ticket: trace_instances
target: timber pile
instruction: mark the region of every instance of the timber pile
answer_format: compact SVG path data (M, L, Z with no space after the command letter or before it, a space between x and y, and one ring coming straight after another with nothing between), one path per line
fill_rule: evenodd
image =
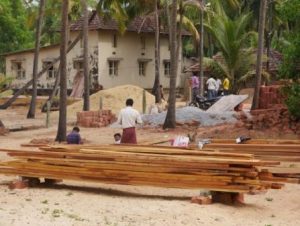
M252 154L256 157L260 159L276 161L285 162L300 162L300 144L275 144L269 143L271 144L267 144L259 143L261 144L249 143L244 144L222 143L211 143L204 146L204 150L207 149L212 150L216 150L224 152L247 153Z
M244 144L299 144L300 146L300 138L299 140L291 139L252 139L245 141ZM234 139L223 139L217 138L219 139L211 139L211 142L214 143L228 143L235 144L236 142L236 140Z
M300 140L271 140L273 139L265 140L261 139L255 140L250 140L243 144L234 144L235 140L217 139L213 139L211 144L204 145L204 150L221 151L225 153L230 152L245 154L245 153L252 154L257 158L265 160L278 161L284 164L279 166L268 168L270 167L262 167L276 176L288 178L294 178L298 179L298 184L300 180Z
M4 174L53 179L66 179L84 181L91 181L112 184L135 185L144 185L164 187L196 189L203 188L215 191L232 192L254 192L272 188L276 189L281 188L283 184L277 182L294 182L289 179L275 177L267 171L260 171L258 167L265 166L271 167L279 164L279 162L254 159L252 154L223 153L219 152L210 152L170 147L156 146L136 146L122 145L100 146L74 145L63 145L59 146L52 146L42 147L38 150L24 151L26 150L18 150L0 149L17 160L0 163L0 173Z

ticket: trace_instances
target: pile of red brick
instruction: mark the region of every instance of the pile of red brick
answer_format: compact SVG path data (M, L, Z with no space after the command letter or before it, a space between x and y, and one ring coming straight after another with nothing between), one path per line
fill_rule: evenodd
M273 85L271 86L261 86L260 90L259 105L259 109L263 109L276 108L280 107L281 108L283 107L284 99L284 97L281 91L282 86L278 85Z
M250 130L254 129L255 130L273 130L274 132L283 133L291 133L300 134L300 121L294 120L290 115L287 109L282 107L282 108L261 109L257 110L252 110L251 112L252 118L248 118L246 115L242 115L241 118L243 126Z
M77 115L77 124L78 126L87 127L91 127L95 128L100 127L105 127L114 122L115 120L116 122L116 116L110 111L112 110L100 110L98 111L88 111L78 112Z

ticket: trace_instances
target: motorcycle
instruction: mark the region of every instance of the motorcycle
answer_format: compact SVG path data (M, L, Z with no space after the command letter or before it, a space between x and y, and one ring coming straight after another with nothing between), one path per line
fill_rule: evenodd
M197 95L194 101L193 101L188 105L191 106L197 107L203 110L207 110L209 108L222 97L220 96L212 98L209 99L200 95Z

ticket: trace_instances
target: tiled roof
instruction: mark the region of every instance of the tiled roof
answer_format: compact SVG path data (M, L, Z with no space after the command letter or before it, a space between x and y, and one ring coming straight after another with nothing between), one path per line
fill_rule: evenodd
M279 66L281 63L283 59L283 55L277 51L276 50L272 50L270 51L269 66L269 71L271 72L275 72L279 70ZM188 68L186 71L194 72L198 72L199 70L199 63L196 63ZM221 54L222 53L219 53L215 55L214 54L213 59L216 61L220 62L224 62L224 60ZM266 70L267 61L265 60L264 59L263 65L263 69ZM257 49L254 49L252 52L254 55L257 51ZM205 67L207 68L204 68L204 71L209 71L209 68ZM266 56L266 49L264 49L264 53ZM255 70L255 65L253 65L253 66Z
M18 54L29 52L33 52L36 50L33 48L29 49L21 50L5 53L0 55L1 56L6 56ZM40 50L45 50L53 48L56 48L60 46L60 44L53 44L51 45L40 47Z
M127 31L142 32L146 33L149 32L155 32L155 21L153 16L151 17L142 17L138 16L131 21L127 27ZM90 23L89 25L89 29L92 30L96 30L100 29L107 30L118 30L118 25L116 21L112 19L107 19L103 17L102 17L97 14ZM80 19L71 24L70 29L73 31L77 31L82 29L83 18L80 18Z

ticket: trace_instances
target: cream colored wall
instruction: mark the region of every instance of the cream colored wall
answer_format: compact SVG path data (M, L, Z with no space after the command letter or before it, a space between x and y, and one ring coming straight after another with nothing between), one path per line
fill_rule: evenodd
M140 34L129 32L126 33L122 36L118 34L118 44L115 49L112 45L112 37L113 33L109 31L103 31L99 36L99 83L103 85L106 88L112 87L125 84L131 84L146 88L152 88L155 74L155 54L154 33L148 34ZM169 77L164 76L164 67L163 60L170 59L170 53L168 47L168 40L166 36L161 38L161 53L160 72L161 84L165 87L169 87ZM117 76L110 76L109 73L108 57L113 58L123 58L119 62L119 72ZM146 70L146 76L139 76L138 63L138 58L152 59L147 63ZM144 35L146 39L146 49L142 51L140 39L141 35Z
M14 75L12 68L12 60L21 60L25 63L23 64L26 71L26 79L15 79L12 84L12 88L20 88L28 81L32 79L33 62L34 54L32 50L31 52L17 53L6 57L6 75ZM79 41L74 48L68 53L67 58L68 83L68 88L72 88L73 79L77 71L73 66L73 59L82 56L83 50ZM51 48L43 48L40 50L38 71L42 71L43 61L48 58L57 58L59 55L59 46ZM98 38L97 31L90 31L89 40L89 54L95 54L98 50ZM40 88L53 87L55 79L47 79L46 73L40 78L38 83L43 85L38 87ZM72 32L70 35L70 40L73 41L77 36L79 32ZM60 63L56 63L54 66L57 70Z
M83 56L83 46L82 41L79 41L72 50L68 53L67 57L68 67L67 65L68 75L68 88L72 88L74 76L75 76L78 70L74 68L73 61L75 58L79 58ZM97 58L96 60L98 64L98 33L99 32L94 30L89 32L89 54L90 70L91 68L91 56L96 57ZM77 38L78 32L72 32L70 35L70 40L72 41Z
M118 42L117 48L113 48L112 43L112 36L115 31L90 31L89 40L89 60L91 64L91 55L93 58L95 68L98 66L98 74L91 75L94 76L98 75L98 81L105 88L110 88L118 85L131 84L146 88L152 88L155 74L155 65L154 56L155 52L154 43L154 33L148 34L144 34L146 41L146 49L142 51L140 38L142 34L138 34L133 32L128 32L123 35L124 36L118 35ZM24 63L26 72L26 79L18 80L16 79L13 83L13 88L20 88L28 81L32 78L33 52L26 52L17 54L6 56L6 75L12 75L12 68L11 66L12 60L25 59ZM79 41L74 48L67 54L68 88L72 88L73 80L78 70L73 67L73 60L82 56L83 50L81 43ZM161 36L161 49L160 76L161 84L165 87L169 87L169 77L164 76L164 67L163 60L170 60L170 54L168 46L168 40L167 36ZM42 68L42 61L47 58L56 58L59 54L59 46L51 48L41 49L40 51L39 72ZM118 76L109 76L108 58L110 57L123 58L119 63L119 71ZM139 76L138 65L138 58L152 59L147 63L145 76ZM55 79L50 80L46 78L46 73L39 79L39 83L44 86L38 86L42 88L52 87ZM79 32L72 32L70 35L70 40L73 41L77 36ZM180 76L177 80L177 84L180 85L181 81ZM54 68L58 68L58 63L56 63Z
M9 76L16 76L12 68L12 61L21 60L22 60L22 67L25 69L26 77L25 79L14 79L12 83L12 88L20 88L27 82L32 79L33 63L34 57L34 53L32 52L23 52L25 53L21 53L12 55L6 57L6 75ZM42 71L42 61L47 58L56 57L59 55L59 47L57 48L45 49L41 49L39 57L40 58L38 67L38 71ZM38 80L39 88L47 88L47 84L51 85L54 83L54 79L47 79L46 77L46 73ZM56 69L58 66L57 62L54 66ZM43 85L44 87L41 86Z

